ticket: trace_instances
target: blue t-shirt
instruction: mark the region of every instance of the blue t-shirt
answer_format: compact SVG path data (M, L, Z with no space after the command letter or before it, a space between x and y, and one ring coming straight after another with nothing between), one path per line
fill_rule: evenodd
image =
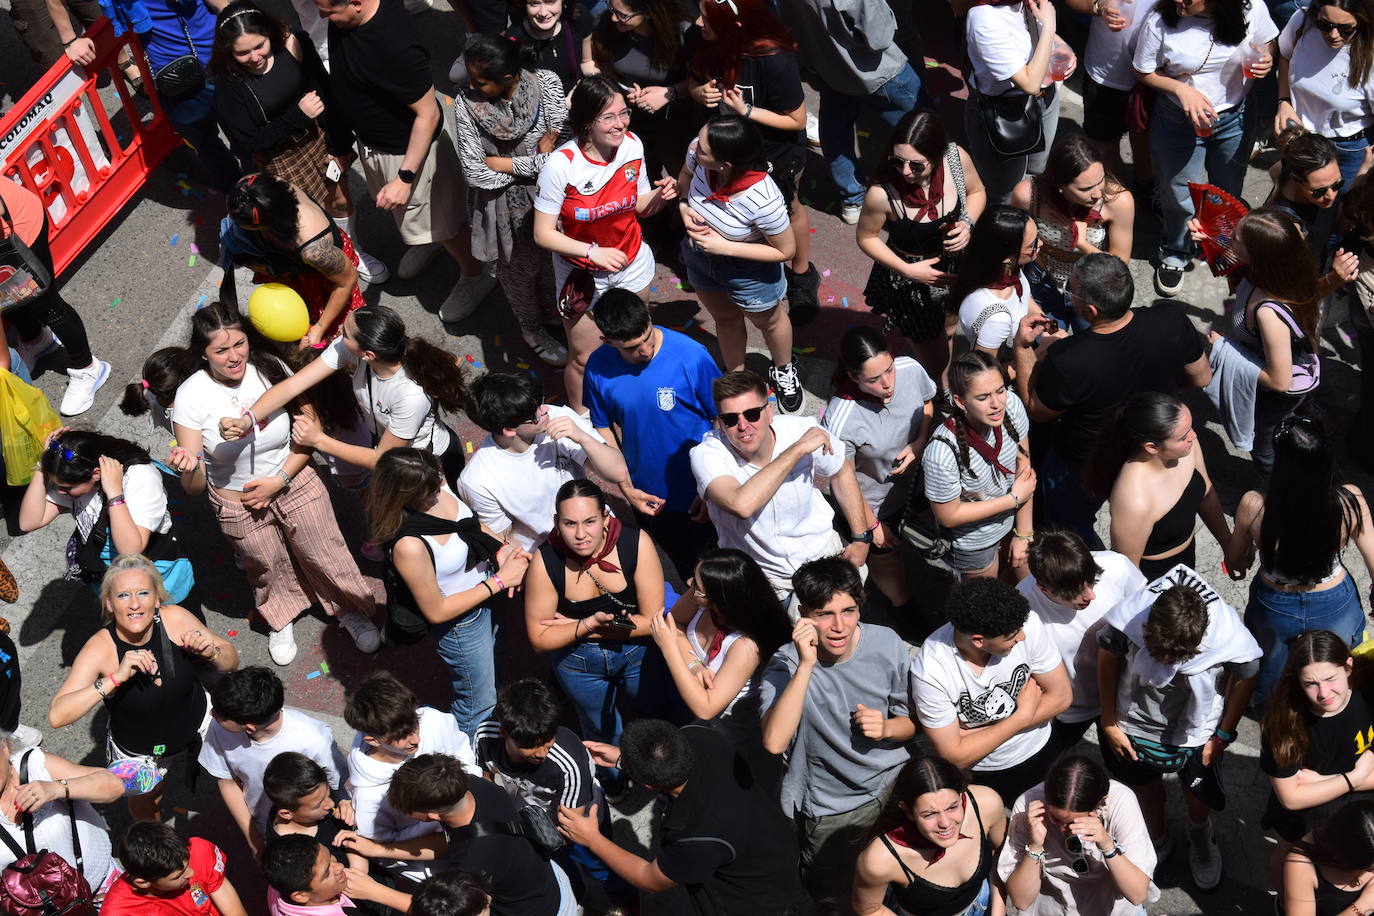
M153 72L191 51L177 13L185 20L186 28L196 48L198 58L203 65L208 64L213 45L216 16L202 0L147 0L144 4L152 22L151 30L141 35L151 68Z
M610 345L602 345L588 359L583 400L590 410L592 426L603 429L617 423L626 438L621 442L634 487L665 499L665 508L671 511L688 511L697 493L688 453L710 427L715 411L710 385L721 373L706 348L689 337L660 327L663 343L648 364L630 364Z

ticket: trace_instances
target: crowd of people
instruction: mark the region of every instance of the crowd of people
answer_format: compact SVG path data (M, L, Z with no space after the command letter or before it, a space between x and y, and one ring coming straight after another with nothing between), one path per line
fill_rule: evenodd
M1373 0L1312 0L1305 9L1245 0L983 0L957 5L969 96L960 125L922 84L923 58L908 0L529 0L456 3L468 34L461 48L432 49L414 20L426 0L292 0L290 9L235 0L110 0L116 31L140 34L148 63L123 62L133 90L154 91L224 201L222 300L194 310L185 343L150 353L120 404L175 436L166 455L94 430L63 426L47 437L18 510L24 532L73 517L65 570L98 594L104 624L79 648L47 711L53 729L105 712L105 767L80 765L38 748L43 733L20 721L18 652L0 633L6 700L0 706L0 910L40 892L70 913L308 916L547 916L632 912L1143 916L1175 841L1164 776L1178 775L1188 875L1201 893L1228 880L1216 822L1228 799L1220 765L1246 715L1263 723L1259 769L1271 781L1263 825L1275 839L1268 875L1250 875L1288 916L1374 914L1374 675L1362 650L1367 611L1344 558L1352 545L1374 571L1374 523L1364 494L1342 477L1334 420L1318 402L1325 325L1349 316L1362 356L1374 349ZM206 536L168 510L175 491L207 502L282 668L299 653L294 621L316 606L366 655L408 644L436 654L450 685L447 708L427 707L386 654L350 684L342 717L356 734L347 746L209 623L187 542ZM808 208L797 193L814 144L870 267L866 306L822 354L837 367L822 410L808 410L793 335L821 312ZM365 304L360 288L418 275L442 249L460 266L439 318L458 323L504 298L526 347L563 376L557 393L531 372L475 371L459 351L408 331L406 305ZM7 313L0 366L22 374L59 346L73 366L60 413L79 417L109 377L73 307L51 286ZM222 838L181 834L163 821L168 781L210 778L269 889L263 901L234 889ZM0 182L0 263L51 266L43 201L14 182ZM269 340L239 307L234 267L297 290L310 315L300 340ZM38 57L95 60L83 4L14 7ZM1201 244L1226 249L1230 293L1206 335L1173 302ZM1196 207L1198 182L1237 196L1254 151L1277 153L1270 193L1224 234ZM659 263L670 264L713 323L716 350L655 320L650 294ZM1215 410L1254 482L1228 516L1194 410ZM366 205L390 212L406 253L393 268L359 247L354 220ZM1159 223L1153 305L1137 294L1129 264L1138 227ZM1249 601L1233 608L1198 566L1198 537L1211 538ZM1059 129L1061 82L1081 68L1083 130ZM854 126L866 110L889 126L865 175ZM609 810L652 792L652 844ZM133 825L113 836L97 808L124 797ZM431 54L452 57L453 98L435 92ZM1348 443L1357 460L1374 430L1362 400ZM451 423L460 413L488 435L468 450ZM381 569L388 597L381 605L365 574ZM820 93L813 120L802 80Z

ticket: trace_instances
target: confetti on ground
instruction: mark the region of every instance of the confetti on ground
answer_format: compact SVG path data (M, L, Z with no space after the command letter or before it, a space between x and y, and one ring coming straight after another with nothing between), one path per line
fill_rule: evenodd
M810 231L809 229L810 234L816 234L817 230L814 228L810 228Z
M468 363L472 364L476 363L475 362L474 358L469 354L465 354L465 358Z
M810 347L798 348L794 347L794 353L802 355L810 354L814 352L816 348L814 347Z
M831 304L835 301L835 297L833 296L827 296L826 300L827 304Z
M228 637L233 637L237 636L238 632L237 630L230 630L226 632Z
M822 271L822 277L828 277L832 274L830 269L826 269Z
M196 243L191 243L189 251L193 254L199 254L199 250Z
M330 671L329 665L327 661L322 661L320 664L320 670L327 675Z
M468 440L465 444L465 450L468 455L473 454L473 444Z
M317 670L311 672L307 674L305 679L309 680L317 678L321 676L321 672Z
M178 245L180 237L179 234L174 234L171 238L169 242L171 247L175 247Z
M528 371L532 378L538 379L538 374L535 370L531 369Z
M650 292L654 292L658 289L657 288L656 286L651 286L650 288Z
M207 297L206 295L201 295L198 301L197 306L197 310L204 308L206 303Z
M669 282L676 283L680 283L680 278L676 276L669 277Z
M110 303L109 308L114 308L118 306L122 301L122 297L117 297Z
M530 364L523 361L515 362L516 367L522 370L528 370L531 368Z
M849 307L849 303L847 297L844 297L842 301L843 305L844 308L848 309Z
M195 267L197 260L197 255L193 254L189 256L187 264L188 267Z

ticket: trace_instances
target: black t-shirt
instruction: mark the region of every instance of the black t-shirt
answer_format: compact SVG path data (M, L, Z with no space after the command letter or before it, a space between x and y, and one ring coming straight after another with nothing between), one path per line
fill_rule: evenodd
M670 802L662 824L662 844L655 862L666 877L686 887L698 911L756 914L783 913L805 897L798 876L798 850L795 833L779 807L753 779L747 763L716 731L702 726L688 726L682 730L697 755L697 763L682 793Z
M1064 412L1054 421L1053 443L1061 458L1072 467L1081 467L1090 456L1108 412L1125 403L1134 394L1145 391L1175 394L1183 369L1204 354L1204 340L1181 310L1169 304L1131 310L1134 317L1125 327L1106 335L1089 331L1078 333L1053 345L1036 371L1033 391L1046 408Z
M511 760L507 752L498 721L493 718L480 723L476 732L476 752L478 764L512 795L518 795L522 804L538 804L546 807L552 817L556 819L558 806L583 807L592 801L593 772L590 754L573 732L564 726L559 728L553 746L543 761L535 766Z
M566 95L580 79L583 41L590 32L592 25L588 16L580 15L562 21L559 33L552 37L544 39L533 39L523 23L513 24L501 33L503 37L519 40L534 50L537 56L535 68L549 70L559 77Z
M1362 691L1353 691L1344 710L1333 716L1321 717L1308 713L1304 714L1309 736L1308 750L1298 765L1279 768L1273 757L1270 741L1267 736L1262 739L1260 764L1261 771L1272 777L1283 778L1292 776L1300 769L1308 769L1325 776L1349 772L1354 766L1357 758L1374 743L1374 689L1367 688Z
M455 830L444 828L448 844L448 858L453 867L484 875L491 886L491 911L494 916L547 916L559 911L561 893L548 861L539 855L529 841L520 836L494 835L474 839L464 838ZM471 779L468 786L476 805L473 821L518 822L517 808L505 791L486 780Z
M341 845L335 846L335 839L340 831L353 829L332 814L327 816L316 826L315 839L329 850L333 859L347 868L349 864L347 849ZM271 837L288 835L279 830L276 822L272 821L269 825L269 833Z
M356 28L342 29L331 23L328 30L330 77L334 101L342 118L361 143L379 152L400 155L406 152L415 115L409 106L432 93L433 85L428 53L411 16L400 3L381 3L372 18Z

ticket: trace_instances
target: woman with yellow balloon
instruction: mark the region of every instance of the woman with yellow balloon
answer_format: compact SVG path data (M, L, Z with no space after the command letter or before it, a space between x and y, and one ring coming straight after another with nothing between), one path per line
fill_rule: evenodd
M269 387L286 379L291 371L233 305L221 302L194 312L188 354L200 366L177 389L171 415L177 442L167 462L180 473L183 490L192 496L206 492L224 536L233 546L247 580L253 588L257 610L270 628L269 653L276 664L288 665L297 653L292 623L315 599L350 635L361 652L371 653L380 646L380 635L370 619L375 600L343 538L327 490L312 465L310 448L292 446L290 417L285 409L255 411L256 404ZM230 441L222 437L218 420L226 415L247 416L252 422L249 434Z
M250 298L250 316L258 330L275 340L298 341L301 348L321 348L338 335L346 315L364 304L358 284L358 257L351 240L316 202L295 186L269 173L253 173L242 177L228 193L228 216L220 223L226 280L221 298L231 302L233 285L229 280L234 264L251 267L260 286Z

